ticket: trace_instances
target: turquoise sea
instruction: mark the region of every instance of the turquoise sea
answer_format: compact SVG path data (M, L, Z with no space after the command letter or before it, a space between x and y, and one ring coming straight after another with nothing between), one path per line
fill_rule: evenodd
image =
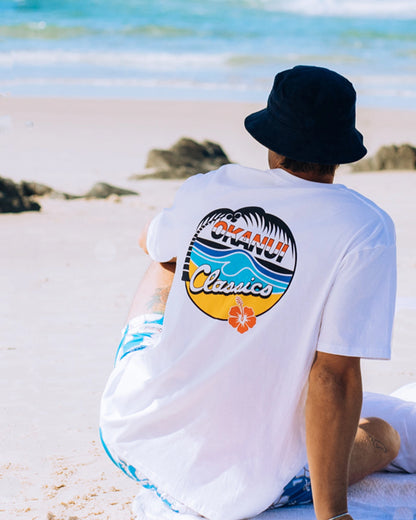
M0 0L0 94L23 96L129 97L137 98L212 99L264 101L276 72L297 64L316 64L337 70L351 79L357 88L360 104L364 106L384 106L416 108L416 0Z

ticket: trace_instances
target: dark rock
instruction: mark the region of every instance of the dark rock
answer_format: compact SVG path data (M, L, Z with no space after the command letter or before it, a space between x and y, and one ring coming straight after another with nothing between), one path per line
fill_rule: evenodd
M107 198L112 195L118 196L131 195L140 195L135 191L120 188L103 182L96 183L84 196L73 195L55 190L48 186L40 183L28 181L22 181L16 184L14 181L0 177L0 213L30 211L39 211L41 207L33 198L46 196L52 198L66 200L84 198L98 198L102 199Z
M50 187L46 185L39 183L31 181L21 181L20 184L25 195L26 196L41 196L50 195L54 190Z
M98 182L85 194L85 198L98 198L102 199L107 198L111 195L121 196L130 195L139 195L139 193L134 191L121 188L102 182Z
M361 171L401 170L416 170L416 148L408 144L403 144L398 146L394 145L386 146L381 147L373 157L364 159L352 165L352 170L356 172Z
M20 183L16 183L10 179L0 178L0 213L16 213L26 211L38 211L42 208L38 203L32 200L30 196L26 195L25 191Z
M219 144L213 142L207 141L200 143L188 138L182 138L168 150L152 149L148 154L146 168L151 168L155 170L153 173L144 175L136 175L131 178L135 179L154 178L161 178L165 179L170 178L185 178L200 173L205 173L209 171L214 170L225 164L231 163Z
M51 198L57 199L68 200L80 198L80 196L76 195L69 194L64 192L58 191L46 185L39 183L31 181L21 181L21 185L24 192L26 196L33 196L40 197L47 196Z

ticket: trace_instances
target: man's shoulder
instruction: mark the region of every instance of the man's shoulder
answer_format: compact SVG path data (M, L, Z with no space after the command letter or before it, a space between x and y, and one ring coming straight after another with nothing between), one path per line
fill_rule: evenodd
M242 175L246 174L251 176L256 175L265 175L266 171L242 165L238 163L229 163L222 166L216 170L203 174L206 177L223 177L228 175L232 176L237 175Z
M366 236L373 241L386 245L394 244L395 240L395 229L393 220L387 212L372 200L352 189L344 186L339 190L340 195L343 200L345 215L343 216L352 222L355 226L359 234Z
M210 171L206 173L199 173L187 179L185 184L190 189L200 189L201 187L216 183L224 185L231 181L236 181L240 184L247 180L252 184L254 177L260 178L264 176L266 172L262 170L252 168L235 163L228 163L215 170Z

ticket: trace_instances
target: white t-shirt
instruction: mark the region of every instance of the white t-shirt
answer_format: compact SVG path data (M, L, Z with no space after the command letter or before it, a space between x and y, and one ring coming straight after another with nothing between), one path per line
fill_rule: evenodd
M157 487L204 516L214 520L230 520L251 517L266 509L305 463L304 408L307 380L316 349L329 353L370 358L389 358L395 298L395 235L391 218L373 203L345 186L310 182L280 170L261 171L228 164L217 171L189 178L178 191L173 206L157 216L150 225L147 243L151 258L161 262L177 257L177 269L166 308L164 328L159 345L143 351L118 370L124 370L119 389L114 388L113 419L109 408L105 440L118 446L120 453L153 482Z

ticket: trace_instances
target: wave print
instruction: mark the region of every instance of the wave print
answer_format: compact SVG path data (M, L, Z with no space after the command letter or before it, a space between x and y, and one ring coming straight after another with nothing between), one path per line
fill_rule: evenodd
M193 247L204 253L209 257L214 258L216 257L221 258L227 257L227 256L238 252L246 255L252 264L254 269L271 278L278 280L282 282L288 282L292 279L293 273L287 274L276 272L279 270L279 266L276 265L276 270L268 269L261 264L257 262L255 258L244 250L242 249L235 250L225 249L215 249L203 244L197 240Z
M281 293L285 291L291 280L292 276L279 275L265 269L256 262L244 251L230 251L224 255L221 255L221 261L219 261L217 255L211 256L202 251L194 245L194 249L191 258L197 265L205 263L211 266L212 271L219 269L224 276L229 280L234 279L238 276L238 283L246 283L251 282L254 277L256 281L261 281L264 285L270 285L274 288L273 293ZM273 276L267 276L266 272Z
M241 283L245 284L250 282L250 284L261 282L264 286L269 285L273 287L272 294L281 294L285 292L288 286L288 283L285 284L268 279L248 267L244 268L233 274L229 274L225 272L225 268L231 265L229 261L225 264L214 261L204 256L195 255L197 260L205 260L207 264L209 264L212 272L216 270L220 270L222 275L226 278L228 282L233 282L237 285ZM238 276L238 279L234 278Z

